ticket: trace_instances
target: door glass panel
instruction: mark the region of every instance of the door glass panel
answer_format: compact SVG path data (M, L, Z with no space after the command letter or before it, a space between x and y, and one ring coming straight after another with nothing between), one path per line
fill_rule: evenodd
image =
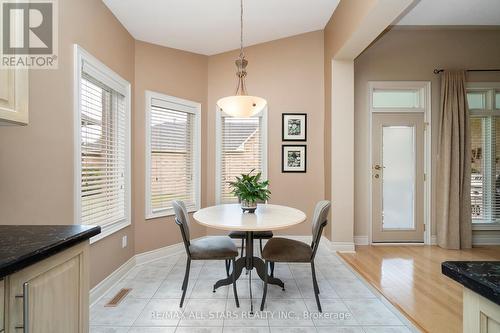
M495 107L496 109L500 109L500 92L497 91L495 95Z
M419 95L420 95L418 90L373 90L373 108L416 108L420 107Z
M383 173L383 229L414 229L415 225L414 220L415 180L415 130L413 126L383 126L383 133L382 161Z

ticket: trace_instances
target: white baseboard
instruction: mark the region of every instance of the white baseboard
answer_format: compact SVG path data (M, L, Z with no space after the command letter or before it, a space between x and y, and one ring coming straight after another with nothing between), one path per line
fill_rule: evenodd
M338 252L351 253L355 252L355 246L354 242L337 242L334 241L330 242L330 250L334 252Z
M306 243L310 244L312 240L312 236L293 235L286 235L282 236L280 235L275 237L280 237L292 239ZM321 237L320 243L326 240L327 243L329 241L323 236Z
M392 246L396 247L401 246L425 246L426 244L422 242L399 242L397 243L386 242L382 243L373 243L370 245L375 246Z
M500 245L500 237L497 235L490 235L484 234L482 235L473 235L472 238L472 244L475 245Z
M357 245L370 245L368 236L354 236L354 244ZM418 245L421 243L372 243L372 245ZM431 245L435 245L436 243L436 237L434 234L431 238Z
M183 243L179 243L146 252L137 254L135 256L135 261L136 265L141 265L153 261L166 257L184 252L185 250ZM200 239L204 237L198 238Z
M354 244L357 245L367 245L369 244L368 237L369 236L354 236Z
M123 264L104 279L94 287L91 290L89 296L89 302L91 306L96 303L113 287L132 269L136 266L135 257L136 256L132 257Z
M436 245L437 243L437 235L431 235L431 244L429 245Z

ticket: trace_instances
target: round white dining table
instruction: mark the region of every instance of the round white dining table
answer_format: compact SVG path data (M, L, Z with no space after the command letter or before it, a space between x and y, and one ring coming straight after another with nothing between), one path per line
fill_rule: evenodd
M277 230L287 228L296 225L305 221L306 217L305 213L297 209L285 206L269 204L258 204L255 213L243 213L240 204L224 204L201 209L194 213L193 217L199 224L216 229L232 231L260 231Z
M236 279L239 278L244 268L249 272L250 276L249 280L250 296L250 301L252 298L251 283L251 273L254 268L261 279L265 281L267 268L262 258L254 256L254 232L259 231L272 231L287 228L301 223L306 220L306 214L299 210L291 207L269 204L259 204L254 213L244 213L241 208L241 204L224 204L201 209L194 213L193 217L196 222L204 226L227 231L242 231L246 233L246 237L245 256L240 257L235 263L233 269ZM278 285L284 290L284 282L274 276L272 269L270 277L267 273L268 284ZM214 286L213 291L222 286L228 285L233 282L233 277L229 276L216 282ZM251 300L251 312L253 312L253 305Z

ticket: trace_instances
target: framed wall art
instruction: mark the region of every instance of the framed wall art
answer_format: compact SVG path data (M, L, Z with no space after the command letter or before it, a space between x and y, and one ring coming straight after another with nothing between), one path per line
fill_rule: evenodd
M307 114L303 113L282 113L282 141L307 141Z
M282 173L294 172L305 173L306 171L307 153L307 149L306 145L282 145Z

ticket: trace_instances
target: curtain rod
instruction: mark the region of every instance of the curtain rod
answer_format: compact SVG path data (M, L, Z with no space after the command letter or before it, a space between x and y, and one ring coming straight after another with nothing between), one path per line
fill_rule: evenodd
M483 72L496 71L500 71L500 69L468 69L470 70L466 70L466 72ZM436 74L438 74L444 71L444 69L434 69L433 73Z

